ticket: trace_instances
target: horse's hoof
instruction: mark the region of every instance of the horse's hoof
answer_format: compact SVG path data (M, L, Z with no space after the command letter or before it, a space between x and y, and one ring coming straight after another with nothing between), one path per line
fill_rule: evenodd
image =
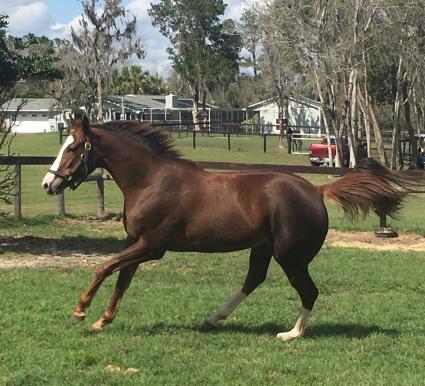
M211 323L206 320L199 326L199 330L202 332L209 332L213 331L217 329L217 326Z
M82 322L85 319L86 315L84 312L76 312L72 314L71 319L71 323L74 324L78 324Z
M103 330L103 324L101 320L97 320L89 329L89 332L95 333L102 332Z
M287 331L289 332L278 333L276 337L277 339L282 341L285 342L292 340L298 339L302 337L301 335L297 334L292 331Z

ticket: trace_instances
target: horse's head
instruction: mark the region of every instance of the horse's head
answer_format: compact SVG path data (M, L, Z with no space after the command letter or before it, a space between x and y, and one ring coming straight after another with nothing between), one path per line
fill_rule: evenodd
M75 120L71 119L71 134L64 143L58 154L56 159L42 181L42 186L48 194L59 194L67 187L75 190L81 183L95 168L91 159L92 142L89 137L90 124L86 116L82 120Z

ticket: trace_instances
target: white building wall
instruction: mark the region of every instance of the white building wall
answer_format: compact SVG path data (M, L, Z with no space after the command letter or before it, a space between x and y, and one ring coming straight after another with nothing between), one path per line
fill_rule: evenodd
M320 109L318 108L292 100L290 100L289 107L289 119L288 121L291 126L301 126L320 127ZM305 130L301 130L302 133Z
M55 131L57 130L57 118L48 116L50 115L46 112L20 112L16 118L15 124L12 130L17 133L39 133Z
M317 107L298 102L290 99L288 108L289 112L288 122L290 126L297 126L320 127L320 109ZM270 125L270 131L277 134L277 128L271 125L276 125L279 114L277 105L274 101L270 103L253 109L260 114L260 122L264 125ZM308 130L300 127L300 133L320 133L319 129Z

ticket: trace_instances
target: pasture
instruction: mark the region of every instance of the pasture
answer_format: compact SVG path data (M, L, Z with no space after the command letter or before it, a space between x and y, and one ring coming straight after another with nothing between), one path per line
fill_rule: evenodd
M23 168L23 221L0 220L0 261L4 269L0 267L0 385L79 385L94 384L117 385L294 385L306 384L341 385L421 385L425 376L423 361L425 354L425 312L422 307L425 290L425 263L422 252L412 250L408 242L393 250L376 250L372 244L365 248L337 247L329 240L311 265L311 273L321 291L305 339L284 343L274 340L275 335L292 327L299 308L298 297L276 263L272 262L266 282L245 301L214 333L198 332L198 325L242 284L248 266L247 251L207 255L192 253L168 253L162 261L147 264L139 269L125 297L115 322L100 334L90 334L86 329L102 312L113 290L115 275L102 286L83 325L72 327L68 319L81 291L91 278L94 267L106 256L111 256L122 248L124 233L119 221L98 221L86 217L96 214L94 183L83 184L76 192L66 192L67 207L70 217L55 218L56 200L45 195L39 185L46 168L36 166ZM228 152L226 139L205 137L198 140L196 150L191 149L191 138L184 137L175 141L188 159L241 162L308 164L306 156L289 155L275 143L265 155L259 138L240 138ZM399 219L390 221L399 231L413 233L412 238L422 241L425 233L422 215L425 208L423 197L413 197L408 199ZM56 134L17 137L15 151L23 155L56 155L58 147ZM356 224L347 223L339 209L329 204L331 227L340 231L355 230L372 231L379 221L374 215ZM117 216L122 206L121 194L112 182L106 182L106 211ZM324 183L333 177L305 176L316 184ZM18 262L43 262L24 267ZM125 371L130 368L138 369L133 373ZM9 208L3 205L0 209L7 212Z

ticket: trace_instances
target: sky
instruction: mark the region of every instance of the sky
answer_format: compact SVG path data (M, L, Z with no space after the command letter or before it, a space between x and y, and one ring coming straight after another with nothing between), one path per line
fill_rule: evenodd
M5 14L9 16L9 21L8 33L13 36L21 36L31 32L37 35L44 35L50 38L70 38L70 26L77 27L79 18L82 12L82 7L79 0L0 0L0 14ZM144 43L146 56L141 62L142 67L153 74L157 72L160 76L167 77L171 68L166 51L168 40L160 34L158 30L153 27L147 12L151 2L155 3L159 0L122 0L123 4L129 12L137 17L138 23L137 30ZM224 0L227 5L225 17L236 20L241 16L243 8L248 6L247 0ZM193 0L196 7L197 1Z

